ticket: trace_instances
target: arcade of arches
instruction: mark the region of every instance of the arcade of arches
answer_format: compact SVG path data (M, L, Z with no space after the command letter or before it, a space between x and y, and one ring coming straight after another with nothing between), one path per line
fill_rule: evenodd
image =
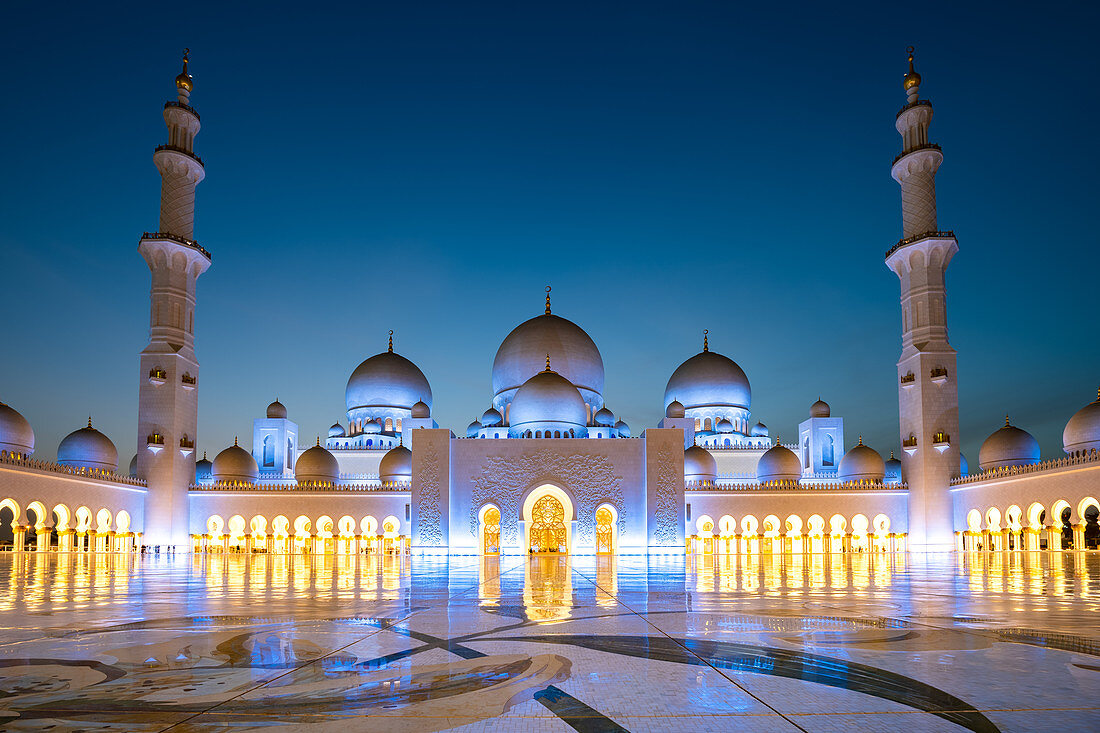
M1023 550L1100 550L1100 502L1093 495L1081 499L1075 506L1063 498L1046 505L1037 501L1025 506L1015 504L1002 508L994 506L971 508L966 515L966 530L956 533L956 549L964 552Z

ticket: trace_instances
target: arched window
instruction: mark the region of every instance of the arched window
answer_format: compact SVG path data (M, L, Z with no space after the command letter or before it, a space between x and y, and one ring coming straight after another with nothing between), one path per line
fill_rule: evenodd
M731 444L731 440L728 438L726 438L724 442L725 447L726 446L730 446Z
M822 466L834 466L834 441L831 435L825 434L823 438L822 447Z
M704 420L704 431L708 431L712 430L712 421L709 417Z
M702 426L702 422L700 418L695 418L695 429L696 431L700 431Z
M554 433L554 438L561 438L561 433L559 430L555 430Z
M366 442L367 447L371 447L373 445L373 441L372 439L368 439Z
M274 438L272 435L268 435L263 438L263 466L274 468Z
M809 454L809 442L808 437L805 437L803 441L802 450L803 455L802 460L803 466L806 467L810 465Z
M542 436L542 432L541 430L535 432L535 438L541 438Z
M402 418L397 418L396 423L396 428L397 432L401 432L402 430Z
M293 468L294 462L293 453L294 455L294 449L292 439L288 438L287 443L286 466L287 469Z
M387 432L393 432L393 419L389 417L385 418L384 430Z

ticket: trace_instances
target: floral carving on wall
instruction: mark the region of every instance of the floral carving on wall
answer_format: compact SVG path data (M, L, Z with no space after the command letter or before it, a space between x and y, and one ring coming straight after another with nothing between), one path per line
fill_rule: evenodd
M653 539L656 546L669 547L678 546L682 543L679 537L678 527L684 504L682 493L683 485L683 476L676 470L673 453L668 449L659 451L657 455L656 486L656 497L654 517Z
M476 539L479 529L478 512L487 502L496 505L501 511L501 544L514 546L519 543L520 500L525 489L540 483L551 483L568 490L574 498L577 522L576 543L582 546L595 544L595 511L602 503L612 504L618 515L618 528L620 535L625 532L631 515L623 496L621 476L615 474L613 465L607 456L588 454L567 455L545 450L515 457L490 456L485 459L480 474L471 478L473 488L470 515L470 533Z
M441 494L439 477L438 454L433 445L429 442L423 450L423 460L417 473L416 502L418 509L417 544L421 546L434 547L444 547L441 508L440 510Z

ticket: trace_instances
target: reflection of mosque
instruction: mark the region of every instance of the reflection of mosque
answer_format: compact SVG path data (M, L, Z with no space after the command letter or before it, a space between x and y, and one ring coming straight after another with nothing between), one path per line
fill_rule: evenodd
M974 473L960 454L955 352L947 337L945 272L959 245L936 220L934 177L944 155L928 138L933 106L919 95L921 79L911 65L903 80L907 101L895 118L904 147L890 169L902 192L902 238L886 254L886 265L901 281L902 352L897 363L899 443L888 459L859 439L846 441L844 420L819 398L785 445L752 416L750 379L734 360L712 349L705 331L701 351L683 360L666 381L660 422L636 433L604 403L605 370L600 350L581 326L552 312L548 287L543 312L520 323L503 339L493 359L487 408L458 435L434 422L432 386L418 366L395 350L392 331L386 349L360 362L347 381L341 418L310 444L279 399L252 423L252 444L227 446L211 461L197 455L199 366L193 345L197 279L211 264L210 254L193 239L194 194L206 171L192 148L200 126L186 60L175 98L163 108L170 141L153 152L163 183L158 231L143 234L138 247L152 274L149 342L140 357L137 451L124 472L114 443L89 423L60 441L56 463L34 460L35 437L29 421L11 407L0 405L0 542L41 551L130 552L143 545L222 554L350 555L443 554L514 555L560 553L603 555L685 553L705 557L740 555L892 554L915 550L997 551L1082 549L1096 546L1100 463L1100 398L1077 411L1062 433L1065 456L1043 461L1034 437L1008 423L984 441Z

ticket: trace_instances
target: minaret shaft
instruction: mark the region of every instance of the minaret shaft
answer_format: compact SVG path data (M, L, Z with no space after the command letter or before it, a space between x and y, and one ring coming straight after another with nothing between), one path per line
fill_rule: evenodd
M938 231L935 177L943 158L939 146L928 142L928 130L932 115L931 103L919 99L920 76L914 72L910 55L910 66L904 82L909 101L897 116L896 127L903 140L903 151L894 162L891 173L902 189L902 238L886 255L886 265L899 277L902 324L902 352L896 367L899 387L899 430L903 448L902 461L903 477L909 488L908 532L910 548L919 551L944 551L953 549L953 508L949 487L951 479L959 474L958 397L955 350L949 345L947 325L945 271L958 247L953 233Z
M193 240L195 187L204 178L203 166L191 148L199 127L199 115L188 105L191 81L185 70L177 79L178 101L166 103L164 114L170 142L157 148L153 159L162 177L161 210L159 232L143 235L138 248L151 271L149 343L140 355L139 379L138 475L148 482L145 512L145 543L151 545L174 545L181 550L189 549L189 521L188 488L194 480L199 365L195 356L193 341L197 278L210 266L210 255Z

